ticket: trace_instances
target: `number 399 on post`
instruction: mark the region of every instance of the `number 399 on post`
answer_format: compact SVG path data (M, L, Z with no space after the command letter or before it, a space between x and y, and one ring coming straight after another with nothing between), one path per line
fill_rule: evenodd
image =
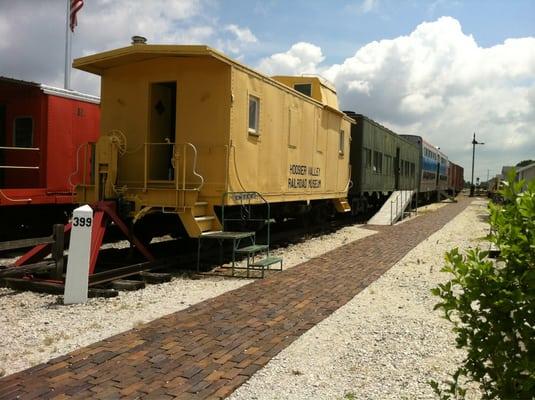
M92 223L92 218L90 217L74 217L73 220L73 226L76 227L91 227Z

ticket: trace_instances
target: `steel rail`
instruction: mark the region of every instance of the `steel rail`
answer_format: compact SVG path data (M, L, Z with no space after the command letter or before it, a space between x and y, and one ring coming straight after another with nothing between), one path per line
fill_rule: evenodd
M89 276L89 287L98 285L138 274L141 272L165 268L170 266L178 261L178 257L171 257L158 260L139 263L135 264L111 269L93 274Z

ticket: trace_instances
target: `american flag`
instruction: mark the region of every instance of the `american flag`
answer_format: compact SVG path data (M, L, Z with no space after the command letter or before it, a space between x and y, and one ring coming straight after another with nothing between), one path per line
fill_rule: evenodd
M70 28L73 33L74 31L74 27L77 26L77 19L76 15L79 10L83 7L84 1L82 0L70 0Z

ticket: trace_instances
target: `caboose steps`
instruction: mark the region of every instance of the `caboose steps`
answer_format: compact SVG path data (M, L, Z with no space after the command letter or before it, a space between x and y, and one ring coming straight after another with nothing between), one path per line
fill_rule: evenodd
M200 216L198 217L194 217L195 222L197 223L200 228L202 232L212 230L213 224L215 220L215 216Z
M260 244L255 244L253 245L252 245L241 248L235 249L236 253L247 254L253 254L258 252L265 251L267 250L269 246L268 245Z
M235 253L240 254L247 254L246 273L247 278L251 277L250 272L256 270L261 270L261 278L264 278L266 269L269 270L271 265L278 264L279 262L280 266L279 270L282 270L282 258L278 257L273 257L269 255L269 246L266 244L255 244L257 243L248 246L235 249ZM259 259L256 257L261 254L265 254L265 258Z
M348 202L346 198L337 198L333 200L333 201L336 211L340 213L350 212L351 211L351 207Z
M189 236L193 238L199 238L204 232L219 231L223 229L218 219L209 203L205 201L195 201L192 206L188 206L184 207L184 211L178 214L181 221Z
M207 206L208 206L208 203L204 201L197 201L199 202L195 202L195 204L193 208L193 215L196 217L205 215Z
M269 257L262 259L249 264L247 270L247 277L250 277L250 270L261 270L261 277L264 278L265 274L265 270L270 270L272 265L279 264L278 270L282 271L282 265L283 259L279 257Z

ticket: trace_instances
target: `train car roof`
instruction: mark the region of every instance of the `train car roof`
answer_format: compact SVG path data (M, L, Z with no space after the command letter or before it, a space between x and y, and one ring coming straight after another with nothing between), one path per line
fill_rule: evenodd
M435 151L444 158L449 161L448 156L440 150L440 149L424 139L422 136L414 134L404 134L406 135L402 135L402 136L418 138L421 140L421 143L427 145L427 146Z
M360 118L369 122L387 131L392 134L396 135L397 136L402 140L410 144L414 145L414 143L404 137L405 136L413 136L411 135L404 135L398 134L390 129L386 127L372 119L362 114L359 114L353 111L343 111L352 118L356 120Z
M203 56L212 57L218 59L224 63L246 67L233 60L216 50L204 45L164 45L142 44L135 44L129 46L94 54L89 56L78 58L73 61L73 67L79 69L99 75L101 75L107 69L136 62L148 60L156 58L182 56L186 57Z
M77 100L84 101L97 104L100 104L100 97L72 90L69 90L39 83L30 81L26 81L2 76L0 76L0 82L12 83L12 84L24 86L30 86L35 87L39 89L45 94L57 96Z
M123 65L164 57L210 57L259 77L284 90L290 91L306 100L323 106L330 109L345 118L353 122L351 118L345 115L342 111L297 92L272 78L262 74L247 66L206 45L135 44L129 46L107 51L84 57L78 58L73 61L73 67L82 70L99 75L102 75L107 69Z

